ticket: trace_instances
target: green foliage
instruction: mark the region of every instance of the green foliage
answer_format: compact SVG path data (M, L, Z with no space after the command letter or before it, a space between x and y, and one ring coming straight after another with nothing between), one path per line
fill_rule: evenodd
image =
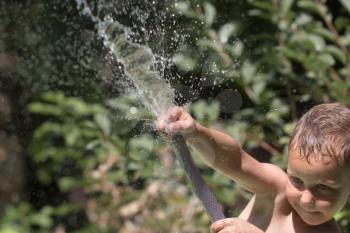
M51 206L45 206L38 211L33 211L33 207L29 203L23 202L18 206L14 207L9 205L0 222L0 233L12 233L33 232L33 227L40 229L34 232L43 233L49 232L53 225L53 221L52 216L58 216L59 212ZM73 209L73 206L69 207Z
M55 195L55 204L47 202L41 207L34 207L27 203L22 202L16 207L8 207L0 225L0 230L4 232L39 232L46 233L65 225L57 225L57 218L70 218L83 213L87 220L77 226L66 226L81 232L111 232L116 231L130 232L130 220L143 219L138 224L145 229L170 232L172 228L178 231L187 230L193 233L199 229L202 233L208 229L209 220L197 198L189 194L188 188L183 169L178 166L174 167L173 156L168 152L169 148L159 144L152 135L153 131L149 134L144 127L152 119L146 111L135 102L135 98L131 96L126 96L106 101L106 105L87 103L77 97L68 97L60 92L45 92L28 106L28 110L36 116L45 117L45 121L35 130L30 147L31 159L35 166L33 179L38 180L44 187L57 186L59 191ZM232 186L232 182L217 183L220 177L212 177L206 177L211 183L227 193ZM172 225L159 225L158 222L165 219L173 221ZM179 221L177 217L186 212L189 216ZM207 114L200 109L207 106L203 104L197 108L198 113ZM119 131L119 126L124 124L126 120L129 124ZM211 112L211 118L205 120L209 123L215 121ZM222 196L222 201L233 199ZM49 193L44 197L50 200ZM153 211L154 215L149 215L149 211ZM74 199L68 198L76 195Z
M10 75L4 74L0 68L0 88L14 82L24 89L23 96L18 102L25 103L30 99L27 109L40 125L34 124L30 147L26 150L32 167L29 179L39 183L42 188L57 188L55 195L49 193L38 203L23 200L19 204L7 206L0 222L0 233L38 232L47 233L62 227L75 232L134 232L138 230L145 232L208 232L209 221L201 205L190 191L181 167L175 165L167 144L155 140L152 123L154 119L138 102L135 96L123 96L108 100L100 97L112 95L104 90L111 81L109 72L114 72L102 57L101 42L97 39L91 20L79 14L74 1L45 1L26 5L1 4L0 47L1 52L15 54L17 64ZM270 161L285 168L288 140L297 119L309 107L322 102L336 101L350 105L350 69L349 65L350 28L349 1L297 1L289 0L273 1L251 0L247 1L189 0L177 1L171 11L163 11L168 2L157 5L157 17L175 13L178 30L171 31L173 21L154 20L152 16L138 21L129 16L145 11L143 1L129 0L119 4L134 6L133 14L114 13L126 24L147 26L143 36L150 37L148 45L153 49L172 57L181 76L172 73L166 75L176 77L170 81L182 83L192 89L192 77L200 77L201 91L217 93L207 101L201 98L189 107L190 112L204 125L221 129L241 142L245 148L262 161ZM245 193L240 193L233 183L205 166L202 162L195 159L209 184L229 215L234 217L239 211L232 203L244 204ZM349 203L336 217L344 233L349 232ZM175 32L186 35L178 48L179 43L165 37ZM165 30L158 33L151 30L153 25L161 25ZM72 224L72 219L81 215L85 217L77 224ZM89 1L96 11L100 6L98 1ZM234 90L235 95L227 95L226 90ZM99 99L99 103L91 103L92 99ZM123 75L117 74L116 80L120 80ZM234 108L226 108L233 103ZM220 98L227 96L235 99ZM170 224L158 224L165 221Z

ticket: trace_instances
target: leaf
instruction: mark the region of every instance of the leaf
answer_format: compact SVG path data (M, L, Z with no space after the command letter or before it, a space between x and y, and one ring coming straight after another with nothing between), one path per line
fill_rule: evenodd
M219 110L220 108L219 103L215 101L211 103L207 103L206 101L202 100L201 100L191 105L191 109L193 112L196 118L200 121L204 121L209 120L209 121L216 120L219 114Z
M241 69L241 72L244 83L247 84L251 83L255 76L256 75L257 67L248 61L245 61Z
M283 130L286 134L291 135L295 127L296 123L297 122L290 122L292 123L287 123L283 126Z
M48 170L47 169L39 168L37 171L37 176L39 181L43 184L48 184L52 182L52 177Z
M317 58L322 62L323 62L324 65L325 63L325 69L330 67L334 65L335 64L335 60L334 59L331 55L327 54L322 54Z
M241 56L244 50L244 44L240 41L236 41L233 45L229 46L226 47L226 49L233 57L237 57Z
M6 226L7 227L3 227L0 229L0 233L21 233L21 231L19 231L16 227Z
M51 122L46 122L37 128L34 134L34 139L37 140L41 140L44 138L48 138L61 135L61 125L57 123Z
M257 8L261 9L261 10L269 12L269 13L272 12L273 9L271 1L253 1L251 4Z
M96 149L96 148L101 146L102 144L103 143L99 140L94 140L90 142L86 145L85 149L86 148L88 150L92 150Z
M179 13L191 18L196 18L197 16L193 10L192 10L189 2L187 1L183 1L179 2L176 2L175 4L175 8Z
M264 90L266 86L266 81L260 79L263 77L259 76L255 78L257 79L256 80L252 86L252 89L254 93L258 98L260 95Z
M331 55L327 54L323 54L319 55L315 55L309 56L307 58L303 59L303 64L306 69L313 71L317 73L323 72L333 65L334 65L335 61L333 57Z
M305 13L300 13L302 14L298 15L295 21L296 24L300 26L306 25L313 21L313 19L310 15Z
M324 50L326 44L323 38L317 34L307 33L301 32L303 33L297 33L292 36L290 40L290 41L294 43L298 43L299 44L295 46L302 47L303 47L307 49L312 50L320 51Z
M81 100L79 98L75 98L71 97L70 98L66 98L66 99L63 104L63 106L66 112L72 115L77 116L84 116L91 115L90 109L92 109L90 105L90 107Z
M41 97L42 97L43 100L57 104L60 103L62 103L65 99L66 98L62 92L46 92L44 93L43 93Z
M129 143L131 148L130 157L137 161L145 159L153 150L155 145L154 144L154 140L151 138L147 136L140 136L142 137L132 138Z
M281 14L284 16L286 16L290 10L292 5L294 2L294 0L281 0L281 8L280 6L281 10Z
M337 30L340 31L347 27L349 25L350 21L348 17L338 16L335 20L334 24Z
M53 225L53 221L49 215L45 213L38 213L36 214L32 214L30 217L31 222L33 225L37 225L43 228L48 228L52 226Z
M44 115L54 116L58 116L62 115L63 112L62 109L61 109L55 105L42 103L38 102L35 102L28 105L28 111L32 113Z
M63 204L54 208L52 214L52 215L57 216L64 216L69 214L76 213L82 209L80 205L78 204L68 203L70 204Z
M99 114L95 116L94 119L96 123L105 135L110 135L111 129L111 122L107 115L105 114Z
M341 43L345 46L346 46L350 45L350 33L347 33L343 36L341 36Z
M325 39L329 41L334 42L335 40L335 38L332 32L322 27L318 27L313 30L314 33L319 35L323 37Z
M218 34L221 42L223 43L227 43L227 42L231 36L236 34L237 32L237 25L233 23L226 23L228 24L224 24L219 30L219 32Z
M318 51L323 51L324 49L326 44L323 38L315 34L308 34L307 37L312 43L314 47L315 50Z
M195 68L196 64L196 61L192 58L188 56L182 54L178 54L174 56L173 60L175 64L176 64L178 68L184 71L191 71Z
M249 10L248 13L249 16L260 18L268 21L271 21L271 13L267 12L269 13L267 13L264 11L257 9L252 9L254 10Z
M347 10L350 15L350 0L340 0L340 1L342 4Z
M307 11L318 14L320 13L320 6L313 1L308 0L304 0L302 1L298 1L297 3L298 7L299 7Z
M70 190L75 187L78 187L79 182L74 178L70 177L62 177L64 178L60 178L58 182L60 190L63 192L66 192Z
M198 120L204 120L206 112L206 107L207 107L205 102L204 100L200 100L198 101L194 104L192 104L191 109L192 109L195 116Z
M213 23L215 19L216 15L216 9L211 3L207 2L204 3L205 19L206 25L210 27Z
M345 65L346 63L346 55L342 50L335 46L331 45L330 45L328 46L327 46L325 51L332 55L340 62Z
M299 61L302 60L305 55L297 52L296 51L291 49L287 47L279 47L276 49L284 54L282 55L284 55L289 58L293 60Z
M81 137L81 129L77 127L70 124L69 124L62 126L62 133L64 137L66 146L70 147L75 145L77 142Z

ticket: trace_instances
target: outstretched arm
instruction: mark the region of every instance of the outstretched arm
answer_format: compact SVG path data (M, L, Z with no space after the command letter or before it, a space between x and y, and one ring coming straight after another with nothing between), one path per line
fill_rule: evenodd
M281 180L276 179L276 176L280 178L286 175L284 173L281 169L274 165L260 162L244 151L239 143L229 136L219 131L213 129L209 129L197 123L196 124L196 128L190 139L188 141L199 153L204 161L211 167L234 180L245 189L259 195L265 195L274 194L278 192L277 188L281 185Z
M285 175L283 171L276 166L259 162L243 150L240 144L228 135L216 130L207 128L196 122L189 114L180 108L173 108L164 118L159 120L156 127L161 131L171 135L182 134L193 147L200 152L201 158L211 167L234 180L244 188L258 195L269 195L276 194L281 186L281 180Z

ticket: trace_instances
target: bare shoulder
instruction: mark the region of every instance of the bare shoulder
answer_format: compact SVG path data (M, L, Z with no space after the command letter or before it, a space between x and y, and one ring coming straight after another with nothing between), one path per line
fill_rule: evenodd
M284 192L285 188L285 186L287 183L288 179L287 175L281 168L276 165L269 163L261 163L261 174L262 178L267 180L271 187L275 187L276 190L275 191L276 194L282 192Z
M287 180L287 175L282 169L277 166L273 164L260 162L248 154L247 152L243 151L242 155L241 164L241 173L245 175L237 174L234 178L243 188L261 197L266 196L272 198L283 190L284 190L285 184Z

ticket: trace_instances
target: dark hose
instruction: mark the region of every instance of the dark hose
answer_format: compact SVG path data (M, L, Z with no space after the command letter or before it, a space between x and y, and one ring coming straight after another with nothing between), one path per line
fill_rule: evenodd
M182 163L183 166L189 180L193 187L194 191L198 197L202 202L208 214L211 221L214 222L221 219L225 218L225 217L219 204L211 191L205 182L201 174L198 169L194 164L189 150L183 137L181 136L174 136L172 139L172 147L175 154Z

